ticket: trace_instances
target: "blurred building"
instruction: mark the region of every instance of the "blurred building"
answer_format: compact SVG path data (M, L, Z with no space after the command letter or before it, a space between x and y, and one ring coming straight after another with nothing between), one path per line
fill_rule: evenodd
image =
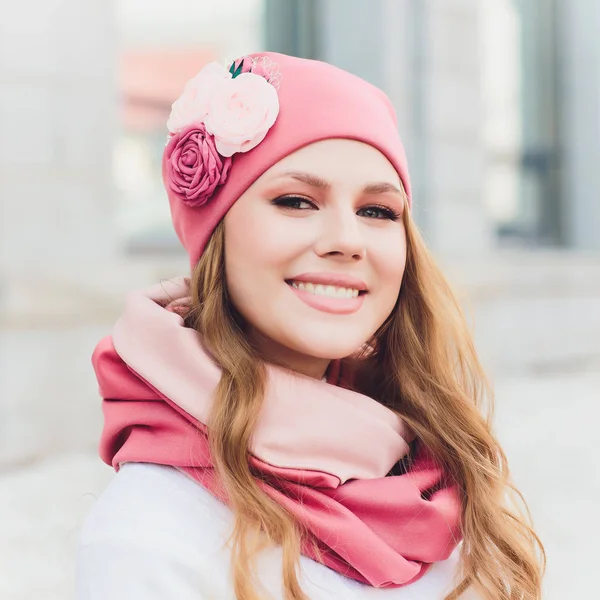
M552 368L600 359L600 168L600 4L549 0L172 0L26 0L18 3L4 0L0 32L0 321L1 342L0 461L22 461L49 449L58 450L95 444L100 415L89 360L94 343L107 332L127 290L186 270L186 260L172 231L159 170L168 113L184 82L210 60L265 49L324 59L359 74L387 91L396 107L413 177L415 215L430 245L458 284L473 300L479 347L493 370Z

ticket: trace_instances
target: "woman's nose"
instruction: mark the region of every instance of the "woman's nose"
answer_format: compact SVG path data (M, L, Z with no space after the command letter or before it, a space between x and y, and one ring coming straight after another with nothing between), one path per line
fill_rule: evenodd
M331 214L327 214L323 210L323 220L319 236L315 245L315 250L317 254L321 256L332 255L357 260L365 257L366 253L366 247L365 240L358 217L353 211L332 211Z

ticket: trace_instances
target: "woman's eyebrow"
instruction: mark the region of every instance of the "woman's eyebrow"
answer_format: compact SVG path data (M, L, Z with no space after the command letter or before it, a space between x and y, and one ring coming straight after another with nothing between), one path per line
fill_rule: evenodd
M363 189L363 193L368 194L391 193L395 193L403 196L401 189L397 186L387 182L382 182L380 183L375 183L369 184Z
M282 173L278 178L286 177L291 178L316 188L325 189L331 188L331 183L316 175L310 173L297 171L291 171ZM402 195L401 189L396 185L386 182L380 182L367 184L363 189L363 193L368 194L393 193Z
M286 177L291 178L316 188L327 189L331 187L330 183L318 176L306 172L291 171L282 173L279 177Z

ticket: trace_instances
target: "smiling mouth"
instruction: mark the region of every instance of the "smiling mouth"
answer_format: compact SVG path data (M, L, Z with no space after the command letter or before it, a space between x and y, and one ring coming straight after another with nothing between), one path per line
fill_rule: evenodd
M292 280L286 280L287 284L295 289L317 296L322 296L330 298L347 299L354 299L367 293L367 290L359 290L355 288L330 285L307 282L299 282Z

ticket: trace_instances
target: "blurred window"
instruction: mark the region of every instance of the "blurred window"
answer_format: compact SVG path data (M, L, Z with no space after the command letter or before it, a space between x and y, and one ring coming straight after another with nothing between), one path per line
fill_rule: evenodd
M562 241L560 210L560 194L556 91L557 77L555 0L487 0L482 4L482 62L483 89L485 112L485 139L488 156L484 197L501 241L531 245L555 245Z

